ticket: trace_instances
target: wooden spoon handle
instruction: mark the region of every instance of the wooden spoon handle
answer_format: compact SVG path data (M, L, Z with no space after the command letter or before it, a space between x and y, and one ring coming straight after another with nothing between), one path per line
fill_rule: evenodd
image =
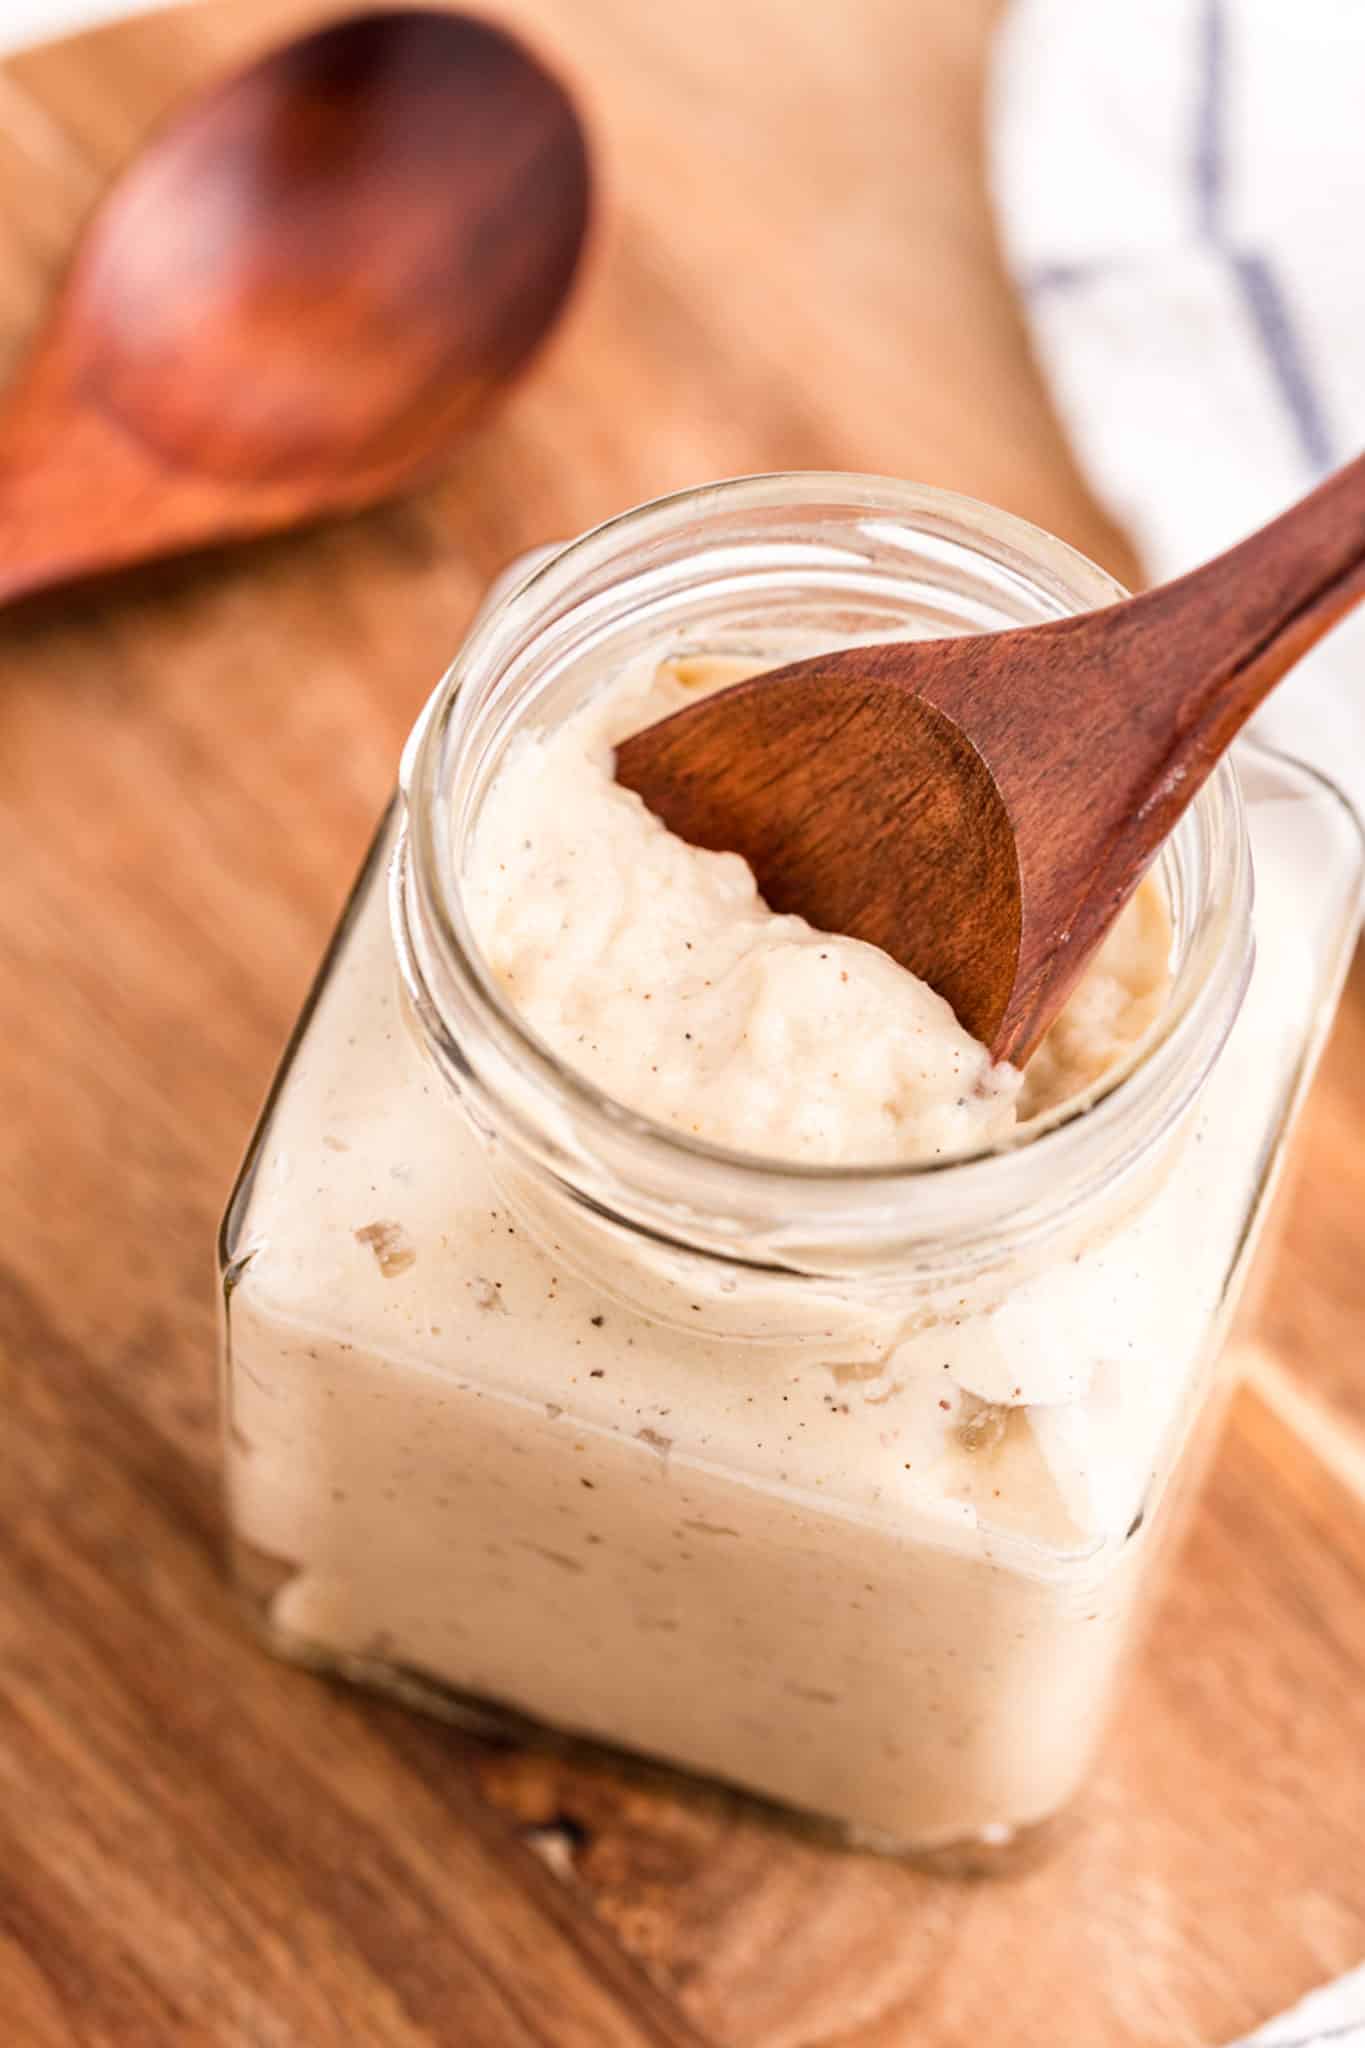
M1134 629L1157 635L1166 650L1190 649L1184 674L1168 652L1157 666L1179 714L1180 745L1188 745L1197 727L1212 756L1222 751L1279 680L1338 621L1365 597L1365 458L1357 458L1267 526L1206 565L1135 600L1131 608Z
M1267 526L1212 561L1109 612L1077 616L1039 630L1052 636L1056 655L1047 717L1012 733L994 729L1026 693L1010 690L1002 667L983 689L968 728L995 761L1013 758L1020 779L1014 800L1021 865L1026 871L1020 969L995 1046L998 1055L1024 1060L1035 1047L1091 951L1218 760L1276 683L1338 621L1365 598L1365 458L1361 456ZM1049 803L1072 815L1077 828L1071 847L1042 831L1023 841L1016 818Z
M55 437L50 452L40 450L26 421L21 427L14 411L0 422L0 604L63 581L74 572L80 535L85 531L77 453Z
M96 405L50 395L42 364L12 393L0 418L0 606L31 594L232 533L231 509L214 481L169 471L152 452Z
M125 563L144 550L148 534L156 527L159 492L142 455L117 426L92 407L49 402L41 364L10 394L0 420L0 604Z
M1024 835L1020 856L1026 870L1026 923L1036 922L1040 947L1049 921L1102 931L1226 749L1278 681L1338 621L1365 598L1365 458L1361 456L1267 526L1205 565L1106 611L1077 615L1000 642L995 659L950 676L950 697L937 677L924 693L963 725L994 769L1010 764L1008 799L1017 819L1054 814L1059 803L1071 807L1077 829L1070 850L1043 829ZM1044 637L1049 647L1045 696L1039 699L1036 647Z

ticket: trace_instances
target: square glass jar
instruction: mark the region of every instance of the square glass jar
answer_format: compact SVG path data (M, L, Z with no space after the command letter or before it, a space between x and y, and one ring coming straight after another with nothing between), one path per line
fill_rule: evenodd
M225 1219L222 1242L227 1487L238 1581L270 1646L486 1727L541 1727L715 1777L886 1850L982 1866L1009 1856L1067 1807L1090 1765L1219 1375L1215 1369L1292 1121L1334 1008L1355 928L1363 865L1358 826L1341 797L1306 769L1252 742L1218 770L1158 863L1174 928L1172 996L1135 1062L1031 1139L942 1165L825 1170L770 1163L692 1142L616 1104L563 1066L512 1014L478 958L461 901L461 853L510 738L560 720L625 662L649 650L763 654L769 638L797 631L870 638L1007 628L1113 601L1119 587L1054 539L987 507L888 480L804 474L716 485L625 514L497 591L409 741L400 783L278 1075Z

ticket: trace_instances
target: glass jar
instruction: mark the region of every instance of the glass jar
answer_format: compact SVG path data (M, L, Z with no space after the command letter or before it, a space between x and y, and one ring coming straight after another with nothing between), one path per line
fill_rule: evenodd
M1362 872L1359 833L1345 802L1306 769L1252 742L1212 778L1158 863L1174 927L1172 996L1136 1061L1037 1136L945 1165L831 1170L775 1164L697 1144L616 1104L559 1063L505 1005L473 948L461 898L462 848L511 737L561 719L624 660L648 649L762 653L769 634L930 635L1022 625L1113 601L1111 579L1035 528L968 501L882 479L802 475L734 481L643 507L553 554L488 605L408 743L398 796L358 881L249 1151L222 1233L227 1483L240 1587L272 1648L487 1727L540 1727L708 1774L888 1850L989 1864L1030 1838L1070 1802L1092 1758L1176 1498L1290 1124L1333 1010L1353 934Z

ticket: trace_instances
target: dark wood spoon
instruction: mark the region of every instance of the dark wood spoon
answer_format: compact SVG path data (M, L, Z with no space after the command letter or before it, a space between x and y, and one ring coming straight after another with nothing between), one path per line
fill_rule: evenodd
M112 187L86 228L43 333L0 419L0 599L171 552L250 535L381 499L435 466L468 416L519 369L553 323L575 273L589 213L589 167L583 132L565 89L512 38L481 20L430 9L360 14L288 43L180 108Z
M728 687L627 740L618 750L617 777L689 842L746 856L770 905L878 945L945 995L966 1027L999 1058L1025 1062L1166 837L1243 724L1283 674L1365 593L1365 457L1359 458L1266 528L1186 577L1103 610L1013 632L839 650Z

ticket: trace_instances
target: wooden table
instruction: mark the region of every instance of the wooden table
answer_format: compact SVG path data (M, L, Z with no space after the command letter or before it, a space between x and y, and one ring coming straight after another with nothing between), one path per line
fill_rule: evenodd
M1031 367L990 236L977 131L991 0L498 0L577 77L601 145L606 217L583 293L541 368L426 496L340 528L154 574L0 623L0 1399L0 2038L21 2048L93 2043L489 2048L1098 2048L1223 2042L1365 1954L1365 1387L1358 1370L1365 1291L1365 982L1357 976L1309 1116L1308 1173L1276 1270L1249 1383L1082 1827L1061 1857L1024 1878L971 1887L804 1845L730 1804L504 1752L268 1661L243 1634L220 1572L210 1251L216 1217L264 1084L391 779L400 740L491 572L514 551L671 487L719 473L790 465L875 468L956 486L1031 514L1121 570L1125 551L1083 492ZM19 56L0 71L0 351L15 355L75 224L106 173L183 83L317 9L302 0L223 1Z

